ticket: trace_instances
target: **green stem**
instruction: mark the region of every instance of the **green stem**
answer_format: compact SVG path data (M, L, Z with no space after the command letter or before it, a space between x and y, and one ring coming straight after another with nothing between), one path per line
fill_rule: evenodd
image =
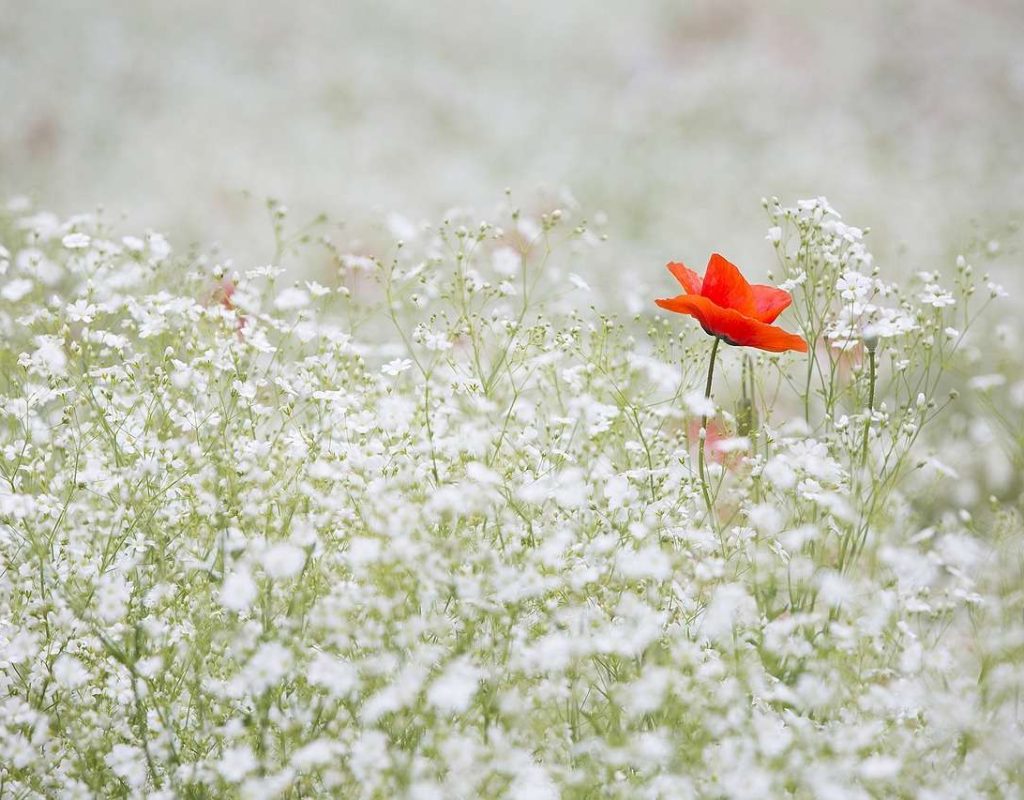
M869 396L867 414L863 434L861 452L861 466L865 466L867 457L869 432L873 416L873 411L875 395L876 372L875 347L868 347L869 367Z
M703 495L710 519L714 520L713 506L706 473L705 458L705 452L708 417L706 413L702 415L698 446L698 461ZM717 350L721 339L715 336L710 356L709 366L705 390L705 399L710 401Z

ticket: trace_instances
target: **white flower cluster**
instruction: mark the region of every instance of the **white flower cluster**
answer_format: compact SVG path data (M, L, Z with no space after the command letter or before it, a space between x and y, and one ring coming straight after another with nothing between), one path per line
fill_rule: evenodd
M1011 540L1020 521L1008 511L982 532L968 513L916 502L906 475L923 454L937 384L923 335L892 339L894 356L864 409L866 373L822 369L823 385L800 386L809 362L798 356L755 360L757 424L740 431L723 392L709 405L699 390L707 341L663 315L625 324L591 309L600 281L583 279L597 240L571 210L554 209L530 219L511 208L500 226L455 212L438 228L402 225L403 245L350 254L328 241L337 272L285 287L277 267L231 276L207 257L177 258L161 236L117 239L94 220L18 212L0 216L0 791L12 797L218 797L571 798L1013 796L1024 790L1020 697L1024 619ZM834 271L837 308L865 308L880 290L859 237L821 200L785 214L803 226L798 260L808 285L820 285L821 263ZM707 513L693 453L706 440L688 429L708 413L707 439L714 514ZM721 373L739 374L740 353L726 347ZM827 411L793 412L813 393ZM772 400L780 383L793 387L793 402Z

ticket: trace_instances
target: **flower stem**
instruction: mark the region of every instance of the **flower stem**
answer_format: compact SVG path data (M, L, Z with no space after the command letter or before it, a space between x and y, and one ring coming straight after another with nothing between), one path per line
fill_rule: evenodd
M705 455L708 416L706 412L702 416L698 447L698 463L703 495L709 516L713 520L713 506L706 473ZM715 336L710 356L709 366L705 391L705 399L710 401L717 351L721 339Z
M867 347L869 362L869 395L867 413L867 417L864 428L861 451L861 467L865 465L867 456L868 446L869 432L872 420L875 395L876 369L875 352L875 346Z

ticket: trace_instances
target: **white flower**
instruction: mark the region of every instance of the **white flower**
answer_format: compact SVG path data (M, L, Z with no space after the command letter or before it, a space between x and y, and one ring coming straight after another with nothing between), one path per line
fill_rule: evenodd
M334 696L340 698L348 697L355 691L359 684L359 679L357 670L351 663L322 652L315 656L306 669L306 674L311 683L325 689Z
M278 642L272 641L261 644L244 668L242 678L242 684L246 691L257 695L278 684L291 669L293 662L293 657L290 651Z
M744 436L734 436L720 439L715 442L714 449L723 454L749 451L751 447L751 442L749 438Z
M406 371L412 367L413 363L410 359L398 358L386 363L381 370L384 374L391 376L396 376Z
M398 240L405 242L410 242L416 240L420 229L405 217L397 213L390 213L387 218L387 225L390 233Z
M310 298L308 292L297 287L290 287L283 290L277 297L274 302L275 307L280 310L293 310L305 307L309 304Z
M619 508L626 507L638 497L638 493L630 484L626 477L621 475L614 475L608 479L605 485L604 492L604 496L608 500L610 509L614 510Z
M571 283L577 288L586 291L591 291L591 288L587 282L581 277L575 273L570 273L568 277Z
M1013 384L1010 390L1010 400L1014 407L1019 409L1024 407L1024 379Z
M466 474L469 479L476 483L489 486L497 485L501 483L501 477L493 470L478 462L470 462L466 467Z
M108 572L101 580L96 593L97 612L101 619L108 623L112 623L120 619L125 615L131 595L131 587L123 575Z
M83 664L77 657L63 653L55 660L52 670L53 676L57 684L65 688L72 689L79 687L88 681L89 675Z
M219 594L219 600L222 606L233 611L240 612L248 609L257 596L258 588L250 572L243 568L238 568L226 575Z
M331 289L315 281L306 281L305 285L310 293L313 297L322 297L330 294Z
M516 227L521 236L531 244L541 236L542 232L541 226L534 220L523 215L517 222Z
M650 545L638 550L627 548L620 550L616 558L616 566L619 572L628 580L638 580L649 578L658 581L667 579L671 573L671 562L661 548L655 545Z
M340 257L346 268L355 269L367 272L371 272L376 268L377 264L372 258L356 254L346 254Z
M868 781L881 781L890 780L898 776L903 766L902 762L896 758L884 755L872 755L865 759L861 764L858 771L861 777Z
M25 519L36 511L38 503L35 497L29 494L12 493L9 488L0 486L0 514L18 519Z
M982 375L972 377L968 382L968 387L973 390L981 392L987 392L1004 385L1007 381L1005 375L998 373Z
M163 235L158 233L150 233L147 236L147 242L151 255L152 262L160 263L166 260L169 256L171 252L171 247Z
M80 299L65 308L65 313L69 321L75 322L92 323L96 311L96 306L82 299Z
M514 777L511 785L508 790L508 797L512 800L557 800L562 795L557 786L546 771L540 764L528 763L513 772Z
M751 525L761 533L768 536L777 536L782 529L785 521L782 511L775 505L767 503L760 503L751 507L747 515Z
M428 350L442 352L452 349L452 343L444 333L440 333L429 331L424 335L423 344Z
M673 673L668 669L656 666L646 666L637 679L623 688L622 696L624 709L630 716L637 717L657 711L662 705L673 678Z
M136 662L136 668L139 674L145 678L155 678L164 668L164 659L159 656L150 656L152 657L143 658Z
M796 288L807 282L807 273L802 270L795 275L779 284L778 288L784 291L791 292Z
M433 682L427 692L427 699L430 704L443 711L451 713L461 713L467 710L478 689L479 682L484 673L467 659L461 658L450 663L440 677Z
M232 387L241 399L248 401L252 401L256 398L258 391L258 387L251 381L244 382L236 380L232 382Z
M1001 285L994 282L988 282L986 285L992 298L1004 298L1008 296L1008 293Z
M513 277L517 275L521 269L522 265L522 258L519 252L509 247L502 247L495 250L492 256L492 267L497 274L506 277Z
M145 248L145 241L135 236L124 236L121 241L125 248L132 253L141 253Z
M417 663L411 663L402 668L394 680L370 696L360 710L361 721L366 725L375 723L385 715L399 710L413 703L419 694L429 671L425 667Z
M848 302L862 301L871 296L875 290L876 286L875 280L855 270L848 270L841 275L836 284L836 288L839 292L842 299Z
M715 642L729 643L738 627L749 624L755 620L757 612L756 605L742 584L721 584L715 591L701 619L700 628L702 635Z
M347 554L347 559L355 566L362 566L374 562L380 557L382 546L379 539L359 536L354 536L349 542Z
M62 239L63 246L69 249L83 249L88 247L91 241L90 237L84 233L76 232L65 235Z
M27 659L37 657L40 643L40 638L37 634L23 629L16 632L12 638L3 644L3 659L12 664L16 664Z
M446 795L442 787L431 780L417 780L409 786L408 800L445 800Z
M248 279L263 278L268 278L272 280L282 275L285 271L283 268L272 265L266 265L254 268L246 271L244 276Z
M816 577L821 601L835 608L852 599L854 595L854 587L849 580L835 570L825 570Z
M9 301L15 303L21 300L31 292L34 286L34 282L30 279L26 278L17 278L8 282L0 291L0 296Z
M277 579L294 577L301 571L306 561L306 552L301 548L287 542L282 542L270 546L262 555L260 560L265 572L269 577Z
M141 747L125 744L116 744L104 758L105 763L110 767L114 774L121 778L130 786L138 790L143 788L147 781L148 769L144 752Z
M225 749L221 758L217 764L217 771L228 783L238 783L247 775L257 768L258 763L252 750L247 744L242 744Z
M40 335L35 338L37 349L31 354L30 363L33 368L44 376L61 377L66 374L67 362L67 357L64 351L62 340L56 336L46 335Z
M320 739L309 743L295 751L291 759L291 764L297 769L304 771L328 764L338 757L343 748L337 743Z
M708 397L702 392L698 390L694 390L687 393L683 399L684 404L688 412L694 417L714 416L716 412L716 407L712 399Z
M937 308L942 308L954 305L955 301L951 293L944 290L936 284L928 284L919 296L920 301L925 304Z
M593 437L611 429L614 420L620 416L620 410L617 406L602 403L592 400L586 401L581 398L573 401L572 406L581 406L588 423L588 434Z

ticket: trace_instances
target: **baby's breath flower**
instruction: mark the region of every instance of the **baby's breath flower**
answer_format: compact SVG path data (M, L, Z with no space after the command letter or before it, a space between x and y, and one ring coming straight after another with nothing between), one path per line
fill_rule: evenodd
M89 236L84 233L77 232L65 235L62 239L62 244L67 248L73 250L80 250L88 247L91 240Z
M723 344L713 402L691 334L667 329L640 308L618 320L640 290L611 286L575 202L562 195L493 223L458 209L438 228L388 219L403 246L332 245L338 291L270 266L240 275L220 254L178 256L160 234L114 239L96 219L14 209L0 214L3 274L0 305L0 785L13 796L282 797L652 797L993 795L1019 789L1018 650L1024 623L1017 594L1017 452L1024 395L1012 319L990 343L974 321L988 297L970 298L967 259L947 291L933 272L904 292L865 248L867 232L846 223L822 197L787 207L767 200L778 272L795 296L787 312L812 351L798 360L751 359ZM601 314L571 300L584 274ZM707 448L707 502L698 477L696 447ZM284 242L289 218L276 202L270 210ZM956 405L953 375L974 375ZM726 410L755 406L755 421Z
M284 311L293 310L305 307L309 302L309 293L306 291L297 287L290 287L283 290L274 300L274 304L277 309Z
M0 291L0 297L11 303L16 303L20 301L30 293L34 287L34 283L31 279L25 278L16 278L6 283Z
M384 364L381 371L385 374L391 376L397 376L413 367L413 362L409 359L398 358Z

